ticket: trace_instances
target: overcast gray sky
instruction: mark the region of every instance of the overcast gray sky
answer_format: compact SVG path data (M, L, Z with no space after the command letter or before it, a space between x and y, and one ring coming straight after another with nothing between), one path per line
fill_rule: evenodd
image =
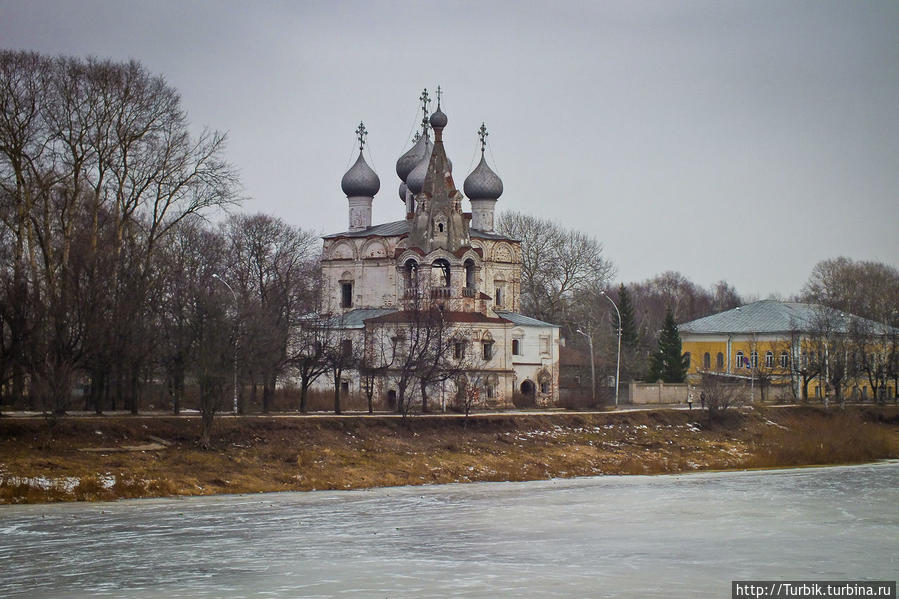
M240 169L247 199L243 211L272 213L294 224L327 233L346 229L347 205L338 183L353 159L354 129L362 119L369 131L370 159L383 184L373 206L376 223L403 218L394 164L409 145L421 88L441 86L449 123L444 137L458 187L475 164L478 126L485 120L490 131L488 160L505 182L499 206L553 219L598 237L623 282L641 280L666 270L678 270L704 287L724 278L745 294L796 293L818 260L839 255L899 263L899 1L753 1L439 2L165 2L0 0L0 48L138 60L178 88L193 123L230 132L229 158Z

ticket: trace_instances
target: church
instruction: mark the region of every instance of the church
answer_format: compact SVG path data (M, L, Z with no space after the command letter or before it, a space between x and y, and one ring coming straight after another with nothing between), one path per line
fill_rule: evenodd
M464 385L477 385L475 406L501 408L516 405L549 406L558 401L560 327L520 314L521 242L495 231L495 208L504 188L500 177L489 167L485 158L487 131L483 123L479 131L481 160L463 182L464 195L457 188L442 136L449 117L441 110L439 87L437 109L428 117L430 99L426 89L421 96L422 123L410 147L395 163L399 181L398 221L372 224L372 205L380 188L380 178L365 161L363 151L367 131L362 123L356 131L360 156L342 178L341 186L348 203L348 230L324 236L322 256L322 314L347 348L354 344L365 356L355 359L382 364L373 383L376 395L393 405L400 385L409 385L408 393L430 396L445 408L449 398L458 397ZM439 324L446 332L434 359L465 364L449 381L441 381L439 389L427 390L427 383L410 386L398 364L415 326L421 326L423 310L439 314ZM342 392L359 393L365 384L358 369L341 374ZM391 339L388 349L373 346L371 338ZM466 196L471 210L464 211Z

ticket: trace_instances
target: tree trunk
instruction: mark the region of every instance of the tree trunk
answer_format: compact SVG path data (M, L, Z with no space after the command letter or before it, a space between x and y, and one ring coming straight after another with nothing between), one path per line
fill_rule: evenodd
M422 413L428 413L428 407L427 403L428 399L427 392L427 383L423 381L420 384L422 399Z
M214 411L209 409L203 408L201 416L202 429L201 432L201 440L200 440L202 448L207 450L211 448L211 431L214 419ZM200 401L209 401L208 399Z
M101 415L103 412L103 398L104 376L104 372L98 369L91 373L90 396L94 410L97 415Z
M309 383L308 378L305 377L301 377L301 386L300 390L299 411L304 414L307 413L307 398Z
M129 378L129 391L130 411L132 415L137 415L139 412L139 405L140 401L139 392L140 388L139 373L139 367L135 365L131 367Z
M24 384L24 371L20 364L14 363L12 367L12 395L9 402L13 405L19 405L23 397L25 385ZM29 399L28 401L30 409L34 410L33 399L33 394L29 394Z
M262 405L262 409L263 413L268 414L270 410L274 392L274 377L269 378L267 377L263 384Z
M337 370L334 373L334 410L335 414L339 415L341 414L340 397L340 385L341 371Z

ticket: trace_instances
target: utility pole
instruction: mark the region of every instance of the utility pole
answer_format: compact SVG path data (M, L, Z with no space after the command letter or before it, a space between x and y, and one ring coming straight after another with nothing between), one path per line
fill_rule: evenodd
M576 332L586 337L589 346L591 362L591 375L592 395L592 399L594 406L596 403L596 391L595 368L595 364L594 351L592 337L578 328ZM617 404L617 397L616 399L616 406Z
M235 305L235 318L236 322L235 329L235 342L233 362L233 412L236 416L238 413L238 352L239 330L239 305L237 296L232 287L222 277L217 274L213 274L212 277L221 282L228 288L232 295Z
M620 368L621 339L622 335L622 324L620 312L615 302L603 291L599 292L610 301L615 309L618 319L618 342L616 368L616 379L615 402L616 409L619 404Z

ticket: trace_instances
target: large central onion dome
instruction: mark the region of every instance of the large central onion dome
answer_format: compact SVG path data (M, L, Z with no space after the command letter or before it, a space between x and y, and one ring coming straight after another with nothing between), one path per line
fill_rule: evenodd
M503 194L503 184L499 176L487 165L483 152L479 163L469 176L465 180L463 186L465 195L471 200L496 200Z
M430 148L430 139L425 135L421 135L412 147L397 160L396 167L396 172L400 179L405 182L411 172L421 160L428 152Z
M420 160L415 167L409 174L405 181L408 189L414 195L419 194L423 187L433 149L433 145L429 144L427 152Z
M341 188L347 197L368 197L373 198L380 188L380 181L378 176L367 164L360 149L359 155L353 166L346 172L341 181Z

